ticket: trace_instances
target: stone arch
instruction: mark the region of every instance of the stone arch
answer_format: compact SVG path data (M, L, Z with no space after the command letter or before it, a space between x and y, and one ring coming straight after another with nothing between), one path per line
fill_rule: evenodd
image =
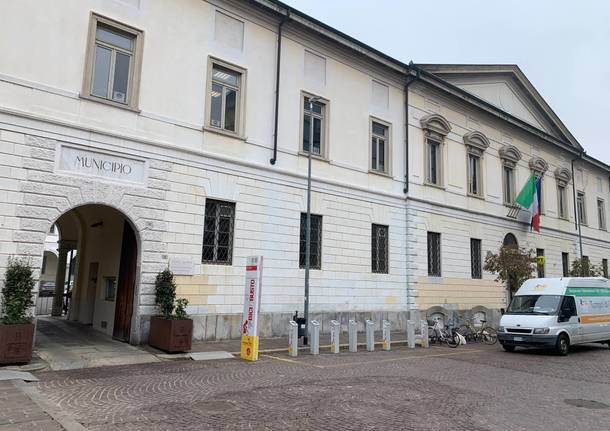
M522 155L519 149L513 145L508 144L499 149L499 155L504 165L513 169L521 159Z
M468 148L469 153L474 153L479 156L483 154L490 145L488 138L482 133L478 131L471 131L463 136L464 143Z
M546 172L548 169L548 164L545 160L538 156L533 156L529 161L529 166L531 171L537 176L543 176Z
M513 234L509 232L505 236L503 240L503 246L508 246L519 247L519 244L517 239L514 234Z
M570 170L564 167L559 167L555 169L554 174L558 184L563 187L566 187L572 179L572 176Z
M451 126L449 122L442 116L439 114L433 113L425 116L420 119L420 123L426 137L434 140L441 141L451 130Z
M435 318L442 314L443 317L443 325L446 325L450 319L451 315L450 311L445 308L441 306L432 306L426 310L426 318L429 322L429 323L435 320Z

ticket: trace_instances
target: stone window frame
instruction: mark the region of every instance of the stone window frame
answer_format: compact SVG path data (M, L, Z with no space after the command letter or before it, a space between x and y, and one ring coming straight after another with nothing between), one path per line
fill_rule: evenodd
M234 241L235 233L236 211L236 203L234 202L210 198L206 198L204 206L204 219L202 245L201 263L205 265L222 265L231 266L233 262ZM229 227L227 247L227 258L223 260L218 258L218 250L223 246L219 245L221 209L229 209L229 215L224 217L229 218ZM213 241L206 244L206 219L214 219L214 229L208 232L214 235ZM212 251L211 258L208 252L206 256L206 247L211 247Z
M306 98L318 97L317 103L324 105L323 115L322 113L323 121L321 129L321 150L319 155L312 152L311 155L312 159L316 159L329 162L329 140L330 110L330 100L318 94L315 94L307 91L301 90L299 101L300 105L299 128L298 154L302 156L308 157L308 152L304 150L303 146L304 130L303 126L305 113L304 103Z
M391 176L392 168L391 170L392 156L392 124L389 122L373 116L369 116L369 172L382 175ZM385 127L387 131L387 135L385 137L385 152L384 154L385 158L384 163L385 169L381 170L375 169L372 165L372 153L373 137L379 136L373 133L373 123L377 123Z
M78 97L107 105L139 112L139 97L141 77L144 37L144 31L137 28L120 22L113 19L94 12L90 13L89 23L83 80L81 92ZM93 70L95 58L96 35L97 29L99 23L108 27L113 28L121 32L134 36L135 40L135 47L133 51L133 62L130 66L130 73L128 85L127 102L123 103L108 99L92 95L91 90L93 79Z
M445 139L451 130L451 125L444 117L439 114L433 113L425 116L420 119L420 124L424 134L424 184L430 186L440 188L444 188L444 153ZM435 183L429 181L429 156L428 145L430 141L438 145L437 170L438 181Z
M245 117L247 86L247 68L228 62L213 56L208 56L207 63L207 74L205 90L204 129L205 131L245 140ZM232 131L217 127L211 125L211 105L213 78L213 70L215 65L222 67L220 68L228 69L240 75L240 79L239 88L237 92L238 103L236 105L236 124L235 131Z
M442 277L442 236L440 232L427 231L427 255L428 277Z
M483 269L482 246L482 240L478 238L470 238L470 246L471 268L471 279L483 279Z
M596 211L597 209L598 221L598 229L606 231L607 229L607 220L606 213L605 200L601 198L598 197L596 201L597 202ZM601 212L600 214L600 210L601 208Z
M467 179L467 195L473 197L484 199L484 182L485 160L484 156L487 149L490 145L488 138L482 133L478 131L471 131L463 136L464 143L466 147ZM472 175L470 162L471 156L477 158L478 162L478 169L476 181L478 185L476 193L471 191L471 179Z
M569 194L567 189L569 184L572 179L571 173L569 169L563 167L559 167L555 169L554 174L556 182L557 194L557 214L558 218L565 220L569 220ZM565 208L562 213L560 203L562 201L561 196L562 192L565 196L563 200Z
M373 223L371 227L371 269L372 273L383 274L389 274L389 226L381 224ZM382 259L378 256L383 255Z
M503 201L504 205L508 206L512 206L515 204L514 200L516 197L516 168L518 163L521 159L522 155L519 149L513 145L507 144L502 147L498 152L502 163ZM512 172L512 183L510 186L513 194L512 199L507 199L507 195L506 190L507 190L504 172L505 169L510 169Z
M587 220L586 201L586 195L584 191L578 190L577 190L576 213L577 213L578 221L580 225L588 226ZM579 200L582 202L582 215L581 217L581 212L579 209L578 204Z

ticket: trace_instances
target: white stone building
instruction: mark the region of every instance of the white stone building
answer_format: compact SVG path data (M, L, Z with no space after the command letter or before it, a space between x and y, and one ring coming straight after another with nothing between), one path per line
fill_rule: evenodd
M576 182L587 216L582 228L584 254L597 264L609 254L605 218L610 167L589 157L516 66L411 66L389 57L277 1L56 0L51 8L33 0L1 3L0 9L0 277L10 255L30 257L37 268L42 266L45 238L53 223L60 229L57 280L64 281L67 250L78 250L69 317L131 343L145 342L154 305L154 277L168 265L178 275L179 295L189 299L197 339L237 337L239 333L246 256L264 255L261 336L284 333L288 316L303 308L302 215L306 209L306 179L310 121L314 122L312 275L311 310L325 325L330 318L390 318L400 328L409 314L485 311L492 319L506 301L505 289L490 275L471 267L471 246L482 258L487 250L496 251L509 232L521 245L545 250L547 275L561 275L562 253L578 256L570 166L574 159ZM508 175L513 196L534 168L544 175L542 234L531 233L525 223L507 217L509 200L503 192L504 175ZM564 187L562 212L558 214L558 186ZM313 95L321 98L311 113L306 102ZM466 163L472 163L478 173L470 176Z

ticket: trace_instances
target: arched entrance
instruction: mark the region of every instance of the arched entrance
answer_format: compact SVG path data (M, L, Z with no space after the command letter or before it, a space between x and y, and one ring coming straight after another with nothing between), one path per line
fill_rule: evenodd
M518 288L517 282L513 274L509 274L506 289L507 287L507 304L512 300L513 294ZM518 240L513 233L507 233L504 238L503 243L503 247L519 248Z
M511 233L507 233L504 238L503 242L503 246L517 247L518 249L518 242L515 236Z
M77 322L88 330L98 331L121 341L129 342L132 331L132 322L138 266L138 236L130 220L121 212L109 206L98 204L88 204L71 209L59 217L54 224L57 228L57 255L55 267L55 280L51 314L54 318L53 325L64 320L66 323ZM51 230L47 239L53 234ZM43 259L45 266L47 261Z

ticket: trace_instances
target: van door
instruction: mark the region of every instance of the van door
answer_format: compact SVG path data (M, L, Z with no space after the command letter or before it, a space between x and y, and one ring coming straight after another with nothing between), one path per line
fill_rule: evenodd
M561 305L558 316L558 326L563 327L568 331L571 340L571 344L576 344L584 342L583 337L582 327L576 306L575 300L573 296L564 296Z

